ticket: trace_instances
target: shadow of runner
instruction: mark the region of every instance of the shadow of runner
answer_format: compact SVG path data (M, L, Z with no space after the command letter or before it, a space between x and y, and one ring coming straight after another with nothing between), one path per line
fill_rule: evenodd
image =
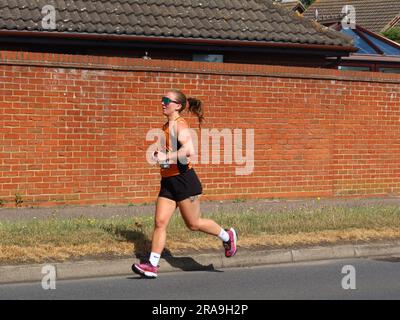
M219 272L223 272L223 271L215 269L213 265L214 264L204 265L203 265L197 262L197 261L190 257L174 257L169 249L165 248L163 252L162 257L164 259L173 267L178 268L184 271L206 271Z
M151 241L142 231L136 230L117 229L113 231L118 235L122 237L127 241L133 243L135 248L134 253L135 257L140 260L140 263L147 262L148 260L148 256L151 250ZM166 247L163 252L161 257L169 263L172 267L180 269L183 271L202 271L223 272L214 268L213 264L205 265L199 263L194 259L190 257L174 257L171 251Z

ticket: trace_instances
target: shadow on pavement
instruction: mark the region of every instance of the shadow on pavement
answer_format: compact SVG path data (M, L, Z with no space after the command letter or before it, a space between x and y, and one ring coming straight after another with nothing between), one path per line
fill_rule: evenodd
M141 263L148 261L148 256L151 250L151 242L143 232L138 230L118 230L118 229L114 231L118 235L122 237L127 241L133 243L135 248L134 253L135 257L140 260ZM167 248L165 248L162 254L162 258L168 262L172 267L177 268L183 271L203 271L220 272L224 272L214 268L213 264L205 265L199 263L194 259L190 257L174 257L171 251Z
M178 268L184 271L206 271L219 272L223 272L223 271L215 269L213 265L214 264L204 265L203 265L197 262L197 261L190 257L174 257L170 251L169 249L165 248L162 257L173 267Z

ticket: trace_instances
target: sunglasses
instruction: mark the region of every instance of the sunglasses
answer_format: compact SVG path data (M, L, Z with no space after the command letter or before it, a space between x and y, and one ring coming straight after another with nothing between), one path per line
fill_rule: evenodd
M167 106L168 105L172 102L176 103L177 104L181 104L177 101L171 100L170 98L166 97L162 97L161 101L162 101L163 104Z

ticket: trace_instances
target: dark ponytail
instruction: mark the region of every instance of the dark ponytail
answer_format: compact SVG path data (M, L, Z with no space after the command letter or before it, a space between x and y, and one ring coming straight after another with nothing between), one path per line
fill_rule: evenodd
M189 110L190 112L194 114L198 117L199 122L200 126L204 120L204 111L202 106L202 102L198 99L194 98L188 98Z
M202 103L199 99L193 98L189 98L187 99L185 95L179 90L171 90L168 92L172 92L175 96L176 100L182 105L182 107L179 111L180 114L183 110L185 110L187 103L189 107L188 106L189 111L197 116L199 121L199 125L201 125L204 120L204 112L203 108Z

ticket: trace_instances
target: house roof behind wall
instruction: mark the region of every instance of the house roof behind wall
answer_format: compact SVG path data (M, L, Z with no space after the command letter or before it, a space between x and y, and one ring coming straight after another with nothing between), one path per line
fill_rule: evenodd
M150 39L169 39L189 42L194 40L215 41L231 41L257 43L333 46L345 48L351 48L353 43L351 38L329 29L307 19L298 16L293 12L275 4L270 0L117 0L39 0L35 1L27 0L1 0L0 5L0 33L5 34L12 31L14 35L20 33L47 33L51 36L57 34L73 36L92 35L134 36ZM56 29L51 30L43 29L42 20L46 13L42 14L42 8L46 5L51 5L55 8L56 16Z

